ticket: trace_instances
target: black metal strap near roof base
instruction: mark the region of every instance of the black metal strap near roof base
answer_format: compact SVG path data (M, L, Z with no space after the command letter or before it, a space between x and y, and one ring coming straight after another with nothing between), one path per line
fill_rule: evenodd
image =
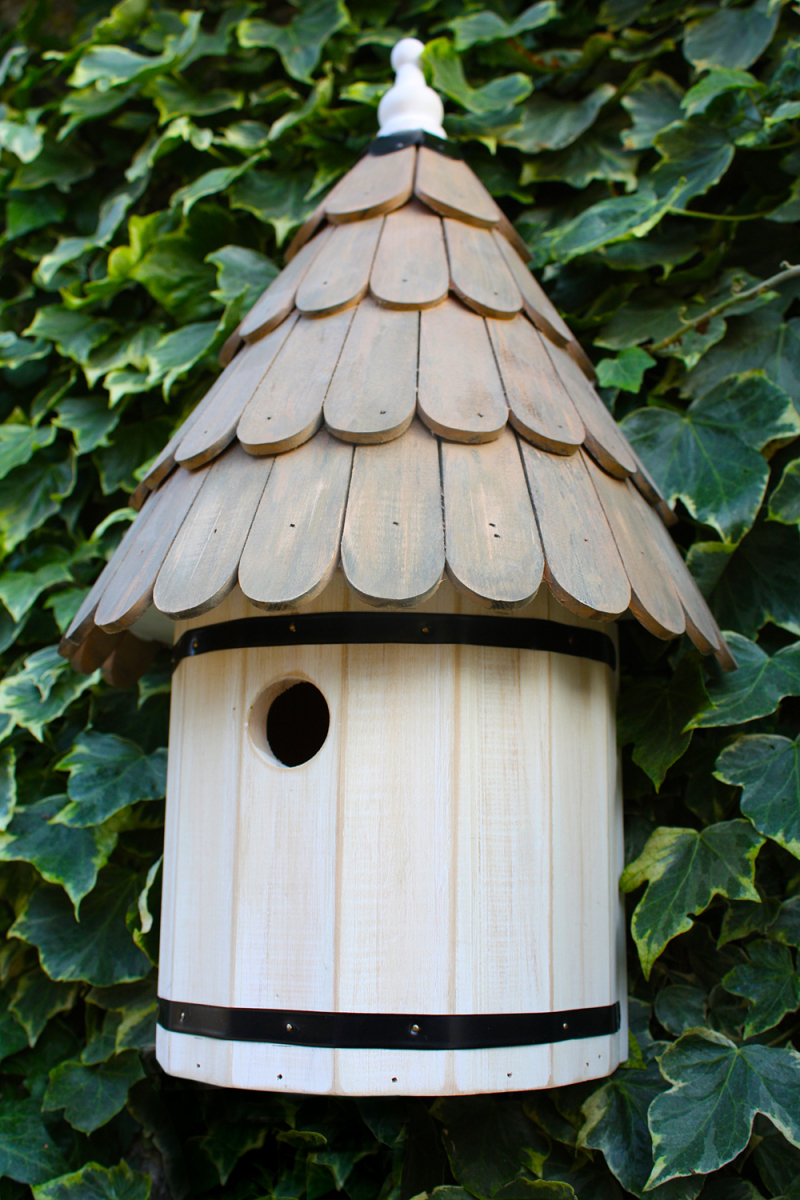
M604 663L613 670L616 666L615 645L606 632L540 619L463 615L455 614L332 612L297 615L246 618L198 627L183 634L173 648L173 662L176 667L183 659L215 651L271 646L351 644L455 644L544 651L584 658Z
M430 1015L342 1013L221 1007L158 999L158 1023L167 1031L226 1040L318 1047L431 1050L450 1050L545 1044L612 1034L620 1029L620 1004L555 1012L498 1014Z
M380 136L370 143L366 149L365 153L371 155L382 155L394 152L412 145L423 145L447 157L458 159L462 158L461 151L451 142L420 129L390 135Z

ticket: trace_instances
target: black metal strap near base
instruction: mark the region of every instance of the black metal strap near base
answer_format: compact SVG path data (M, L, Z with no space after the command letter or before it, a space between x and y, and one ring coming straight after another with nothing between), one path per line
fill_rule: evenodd
M173 648L173 662L176 667L183 659L215 651L271 646L349 644L449 644L546 651L588 659L606 664L613 670L616 665L616 651L611 637L604 632L536 618L513 618L448 614L343 612L239 619L195 628L184 633Z
M168 1031L225 1040L343 1049L350 1048L431 1050L477 1049L545 1044L615 1034L620 1028L620 1004L548 1013L432 1015L375 1014L229 1008L158 999L158 1023Z

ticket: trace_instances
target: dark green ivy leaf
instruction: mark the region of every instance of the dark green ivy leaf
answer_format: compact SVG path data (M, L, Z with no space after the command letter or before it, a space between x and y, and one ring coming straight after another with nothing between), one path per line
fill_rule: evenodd
M555 0L541 0L526 9L514 19L508 22L494 12L486 10L478 12L449 21L446 26L455 34L455 50L460 52L476 44L483 44L502 39L515 38L520 34L542 26L556 17L558 12Z
M722 983L727 990L748 1000L751 1005L744 1028L744 1037L749 1038L775 1027L787 1013L796 1011L800 1004L800 976L795 970L791 952L788 947L764 940L756 940L746 946L749 962L736 967L723 978Z
M655 137L664 129L674 122L683 120L684 114L680 105L685 92L671 77L655 70L651 75L631 88L620 102L633 118L633 126L622 134L623 144L629 149L645 149L653 146Z
M759 371L739 375L695 400L684 413L651 407L640 409L626 418L623 427L631 443L647 465L671 505L677 498L683 501L693 516L717 529L724 540L738 542L753 524L763 499L769 477L769 466L759 450L771 440L795 437L800 433L800 419L788 395Z
M158 799L164 796L166 784L167 750L162 748L148 755L135 743L117 735L88 731L79 735L72 750L58 762L57 769L69 771L68 794L72 802L61 811L58 818L60 824L75 827L97 825L121 809L142 800Z
M237 32L240 44L245 48L266 46L276 49L288 74L301 82L310 82L312 72L319 62L323 47L331 35L348 23L350 18L343 0L306 0L297 16L287 25L276 25L269 21L258 19L243 20L239 25Z
M752 735L740 738L721 753L716 764L715 777L727 783L743 788L740 804L742 813L749 818L760 832L776 841L796 857L800 858L800 742L773 735Z
M150 1176L134 1170L123 1160L115 1167L107 1168L93 1162L87 1163L79 1170L34 1187L33 1192L35 1200L149 1200L152 1181Z
M780 481L770 497L769 504L769 519L787 524L800 524L800 459L795 459L786 466Z
M0 1174L18 1182L34 1185L45 1182L66 1171L69 1167L60 1150L53 1144L53 1140L41 1120L39 1101L32 1098L22 1100L9 1098L0 1101Z
M634 743L633 761L647 773L658 790L663 782L669 767L685 753L691 740L691 730L686 730L689 720L710 704L705 689L702 669L696 659L687 656L683 658L670 680L644 677L625 689L620 696L617 729L619 745Z
M684 55L699 71L714 67L731 68L746 68L756 61L770 43L780 16L780 6L765 0L758 0L747 8L722 8L688 25L683 44Z
M740 635L728 633L725 637L739 667L707 686L711 706L690 720L691 727L717 727L743 723L774 712L783 697L800 695L800 644L796 642L778 651L771 657L757 645Z
M44 969L51 978L57 980L83 980L101 986L140 979L149 973L152 964L134 942L126 926L125 915L138 896L139 885L136 876L111 863L101 872L96 886L83 903L80 922L76 922L71 902L60 888L44 885L35 890L9 933L36 946Z
M38 966L18 977L13 998L9 1006L9 1011L13 1012L26 1032L29 1044L33 1046L51 1018L60 1012L69 1010L75 1002L78 990L78 984L52 981Z
M754 884L755 859L764 841L745 820L736 820L707 826L701 833L691 829L660 827L649 838L640 856L626 867L619 883L624 893L636 891L646 881L647 887L634 912L631 928L645 976L649 978L654 963L671 940L692 927L692 916L705 910L716 894L732 899L759 900Z
M514 1097L475 1097L438 1100L431 1114L442 1123L442 1139L454 1175L475 1196L487 1199L496 1196L505 1185L510 1184L521 1174L531 1154L546 1151L546 1142L526 1115L520 1102Z
M65 1062L51 1071L49 1083L42 1102L43 1111L63 1109L65 1118L76 1129L85 1133L90 1133L106 1124L124 1105L130 1088L144 1076L138 1052L130 1050L96 1066L86 1066L79 1062Z
M651 1137L647 1122L648 1109L654 1098L669 1087L659 1071L654 1052L662 1043L649 1047L646 1065L630 1069L622 1067L583 1103L582 1111L586 1120L579 1134L579 1145L601 1151L610 1169L625 1189L638 1197L653 1195L654 1200L693 1200L702 1185L702 1180L688 1181L643 1193L653 1168L653 1157Z
M800 1055L790 1049L750 1044L738 1047L723 1035L709 1031L689 1031L660 1057L661 1071L674 1087L654 1100L648 1115L655 1151L655 1166L650 1182L654 1184L680 1176L711 1173L732 1160L746 1147L756 1113L763 1113L793 1145L800 1145Z
M48 882L61 885L70 897L78 915L81 900L94 888L98 872L106 863L117 842L117 834L100 825L82 829L72 829L62 824L50 824L64 806L66 796L51 796L24 807L17 807L7 831L0 835L0 862L24 861L31 863Z

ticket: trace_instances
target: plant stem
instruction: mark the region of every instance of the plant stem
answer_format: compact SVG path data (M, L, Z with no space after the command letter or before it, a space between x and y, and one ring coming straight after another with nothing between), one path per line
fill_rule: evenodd
M744 291L734 294L691 320L684 322L681 329L655 343L644 347L650 353L658 353L678 341L686 332L707 322L733 305L756 296L790 279L800 277L800 266L782 264L786 269Z

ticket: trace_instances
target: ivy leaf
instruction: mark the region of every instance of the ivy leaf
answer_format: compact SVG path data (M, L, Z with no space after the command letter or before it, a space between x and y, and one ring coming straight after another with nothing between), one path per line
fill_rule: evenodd
M173 383L184 375L208 353L214 343L218 330L217 322L201 322L187 325L164 336L148 354L149 375L147 383L151 386L162 382L165 397L168 397Z
M538 1151L546 1154L547 1144L524 1112L522 1104L514 1097L476 1097L438 1100L432 1110L432 1115L443 1124L442 1139L454 1176L474 1195L481 1198L493 1197L520 1175L530 1155Z
M769 505L769 520L777 521L786 524L800 524L800 459L795 459L787 465L778 485L770 496Z
M654 137L654 145L663 159L651 173L650 181L660 195L678 189L672 207L683 208L694 197L703 194L719 182L733 160L734 147L728 134L699 116L684 123L667 127Z
M98 447L109 445L108 438L120 421L120 413L110 409L106 400L93 397L85 398L69 398L59 402L57 415L52 425L69 430L74 435L76 451L80 455L87 453Z
M252 1150L260 1148L264 1143L268 1130L264 1125L256 1122L238 1120L234 1123L228 1122L218 1124L210 1133L203 1137L200 1143L204 1152L216 1168L221 1185L225 1185L242 1156Z
M306 199L312 180L310 175L304 172L270 172L254 170L235 182L228 195L231 208L247 210L263 222L271 224L274 230L277 245L281 246L290 231L303 222L313 212L314 202Z
M34 1200L148 1200L151 1191L152 1181L150 1176L134 1170L123 1160L116 1167L106 1168L94 1162L89 1162L76 1172L60 1176L33 1188Z
M44 885L34 891L8 934L38 947L41 965L52 980L82 980L101 986L144 978L152 967L149 960L135 944L126 927L125 915L139 893L136 876L111 863L101 872L96 886L83 903L80 922L76 922L72 905L60 888Z
M795 896L784 902L780 907L774 920L770 925L768 931L769 937L775 939L784 944L800 949L800 897Z
M62 807L66 797L53 796L24 807L17 807L7 832L0 834L0 861L29 861L48 882L61 885L72 900L77 917L81 901L94 887L98 872L106 863L116 844L117 834L97 824L90 829L71 829L67 826L50 823Z
M765 375L792 397L800 397L800 318L784 324L780 314L770 307L726 320L727 333L724 339L709 350L687 376L682 389L684 395L694 397L702 396L724 380L745 371L763 370Z
M768 620L794 633L800 633L800 534L797 528L768 523L759 519L737 548L718 543L693 546L689 556L689 564L711 602L714 613L720 625L752 637ZM707 571L707 584L702 581L703 571Z
M630 414L622 424L627 436L652 473L670 504L680 498L695 518L715 527L725 541L738 542L753 524L764 496L769 476L768 464L758 450L770 440L796 436L800 431L800 421L788 395L759 372L750 372L719 386L691 404L684 413L649 407Z
M683 90L671 77L655 70L651 75L634 86L622 97L621 104L630 113L634 124L622 134L623 145L628 149L646 149L653 146L655 137L664 129L675 122L682 121L684 117L681 105L684 94Z
M654 963L671 940L692 927L691 915L704 911L717 894L733 899L758 901L759 897L754 885L755 858L764 841L745 820L736 820L708 826L700 832L690 829L659 827L648 840L640 856L626 867L619 882L623 893L634 892L646 881L647 887L634 912L631 926L645 977L649 978Z
M796 1011L800 1004L800 977L795 970L791 952L788 947L764 940L756 940L745 947L750 962L735 967L723 978L722 983L727 990L748 1000L751 1005L744 1028L744 1036L748 1038L774 1028L787 1013Z
M712 70L690 89L681 101L681 108L685 110L688 117L698 113L703 113L712 101L729 90L748 90L762 93L765 89L762 84L746 71L734 69L721 68Z
M0 1102L0 1174L18 1182L33 1185L40 1184L66 1171L69 1167L59 1148L53 1144L53 1140L41 1120L39 1101L35 1098L25 1099L9 1098Z
M512 21L507 22L493 11L483 11L457 18L447 23L446 27L452 30L455 36L455 50L460 52L476 44L483 44L517 37L522 33L541 27L556 17L558 12L556 3L552 0L541 0L525 10Z
M690 727L716 727L738 724L773 713L784 696L800 695L800 643L796 642L779 650L771 657L757 645L740 635L728 633L726 639L739 668L708 684L708 693L712 706L691 719Z
M648 1109L654 1098L666 1090L669 1086L660 1073L654 1052L657 1046L649 1047L646 1065L633 1069L621 1068L584 1102L581 1110L586 1120L579 1133L578 1146L601 1151L609 1168L625 1189L639 1197L652 1195L657 1200L690 1200L698 1194L703 1181L697 1180L694 1185L683 1183L644 1194L644 1188L653 1169L652 1141L647 1122Z
M656 365L656 360L638 346L623 350L615 359L603 359L596 365L598 380L602 387L613 387L635 393L640 391L645 373L649 368Z
M15 769L16 765L16 754L13 747L9 747L0 752L0 832L4 832L12 818L16 807L17 793Z
M245 308L253 304L279 273L277 268L271 260L257 252L241 246L227 245L206 257L206 261L213 263L217 268L217 288L213 295L221 304L227 304L240 297Z
M544 180L554 180L566 182L575 188L583 189L596 179L622 182L628 192L635 191L637 184L636 170L639 159L620 148L616 129L612 128L605 130L593 130L562 151L544 153L524 164L520 178L521 186Z
M134 742L116 735L89 731L78 735L72 750L56 763L56 769L69 771L68 794L72 802L58 814L57 823L73 827L93 826L101 823L120 810L142 800L158 799L164 796L166 784L167 752L163 747L148 755Z
M139 1054L132 1049L94 1066L88 1066L76 1061L62 1063L50 1072L50 1080L42 1102L43 1111L63 1109L66 1120L76 1129L85 1133L91 1133L105 1124L124 1107L129 1089L144 1076Z
M291 77L302 82L311 82L311 73L318 65L323 47L331 35L349 23L350 17L343 0L307 0L296 17L288 25L280 26L261 19L244 20L238 26L237 33L240 44L245 48L266 46L274 49L279 53L285 69Z
M589 251L613 245L624 255L625 251L635 254L641 238L660 221L671 205L673 197L658 197L646 183L642 183L634 194L619 196L604 200L586 209L576 217L557 226L543 235L537 248L536 258L541 261L554 260L566 262ZM664 254L656 254L656 261L661 262ZM614 260L609 256L610 265L614 266ZM650 330L644 337L653 336Z
M540 93L533 97L523 108L521 124L512 134L504 139L504 143L528 154L535 154L542 150L559 150L571 145L594 124L602 108L617 92L611 84L601 84L579 101L566 100Z
M91 351L108 339L115 332L116 324L107 318L97 318L86 312L72 311L59 305L52 305L41 308L37 311L31 324L25 332L34 336L52 341L61 355L72 359L80 364L86 363Z
M66 983L53 981L37 967L19 977L9 1009L16 1017L26 1032L29 1045L34 1046L50 1019L59 1013L70 1009L75 1002L78 992L78 985L74 983Z
M4 573L0 579L0 599L15 622L19 622L28 612L39 596L45 591L59 583L72 582L72 576L68 566L69 554L60 547L53 547L46 557L50 560L34 571L11 571Z
M428 43L424 53L424 61L431 67L434 88L457 102L470 112L481 115L512 107L528 97L533 88L530 78L520 73L497 78L479 88L472 88L467 82L461 60L449 39L440 38Z
M10 471L0 483L0 530L5 551L10 552L50 518L59 512L61 502L73 492L77 475L75 458L71 455L61 461L49 461L38 455L27 464Z
M800 1145L800 1056L794 1050L750 1044L738 1047L723 1035L709 1031L690 1031L673 1044L659 1059L662 1073L673 1087L653 1101L648 1115L655 1151L655 1163L651 1185L680 1176L711 1173L736 1157L746 1147L756 1113L763 1113L793 1145Z
M654 1007L656 1018L664 1028L677 1037L689 1029L702 1026L706 1019L706 997L701 988L677 983L661 989L657 995Z
M52 425L32 426L25 424L4 423L0 428L0 479L4 478L11 470L28 462L36 451L51 444L55 438L56 430Z
M683 43L684 56L699 70L716 67L733 69L748 67L758 59L772 40L780 15L780 7L767 0L757 0L749 8L720 9L704 19L688 23Z
M776 841L796 857L800 858L800 740L793 742L786 738L773 735L751 735L740 738L720 754L716 764L715 777L726 783L743 788L740 804L742 813L750 819L759 832Z
M160 124L166 124L174 118L186 115L193 116L209 116L232 109L242 109L245 99L243 93L224 88L212 89L208 91L199 91L194 88L184 79L176 75L164 75L155 79L144 89L147 95L152 98L159 112Z
M112 495L120 489L129 493L134 491L137 481L135 473L141 464L148 461L157 454L169 436L170 424L166 419L157 419L144 423L138 423L132 427L128 425L119 427L110 440L108 445L97 450L95 460L104 496Z
M622 689L619 702L617 732L620 746L634 742L633 761L645 771L659 791L670 766L680 758L688 748L692 734L686 727L690 719L709 705L701 667L695 658L683 657L670 681L646 677Z
M99 672L89 676L79 676L58 653L57 647L47 647L27 657L22 668L0 680L0 713L6 714L14 724L29 730L38 741L42 740L45 726L64 714L74 700L99 680Z

